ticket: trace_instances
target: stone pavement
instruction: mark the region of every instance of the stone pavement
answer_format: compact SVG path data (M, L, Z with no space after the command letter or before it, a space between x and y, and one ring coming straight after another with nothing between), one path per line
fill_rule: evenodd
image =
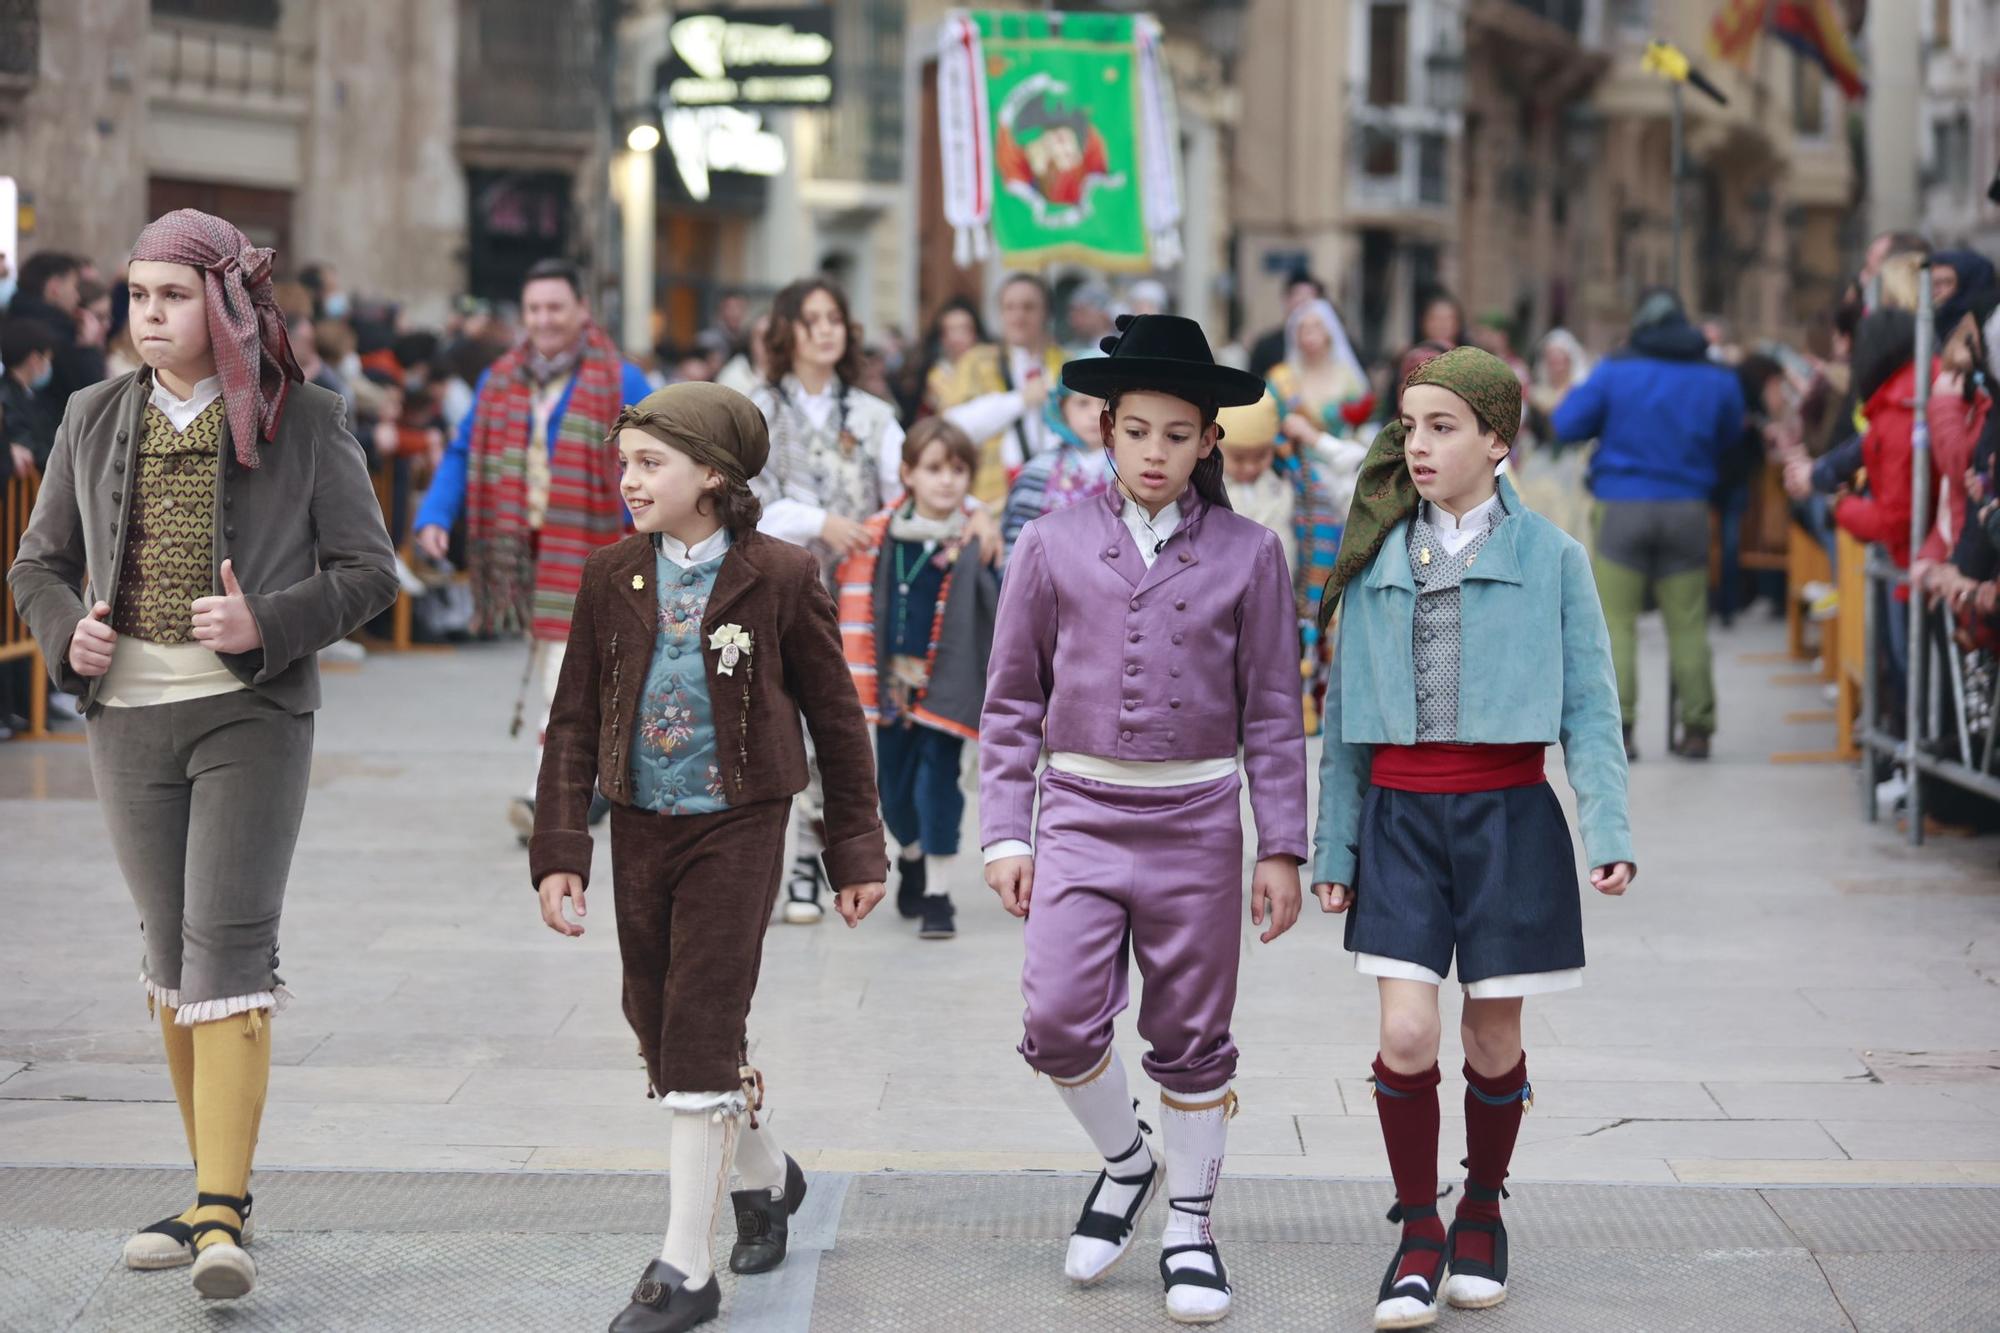
M1724 727L1708 766L1662 759L1658 625L1646 626L1647 715L1631 789L1642 875L1629 896L1584 902L1591 965L1584 990L1529 1002L1526 1039L1538 1100L1523 1129L1515 1181L1672 1186L2000 1185L2000 843L1941 839L1910 850L1888 824L1864 825L1853 769L1769 765L1771 752L1825 747L1831 726L1792 719L1824 706L1818 688L1770 659L1780 634L1746 621L1716 639ZM457 1171L521 1181L477 1226L531 1233L556 1173L664 1170L666 1139L620 1016L610 893L595 893L585 938L567 942L542 929L501 808L530 779L528 744L506 739L521 650L487 647L373 659L328 677L311 801L289 892L282 972L300 1000L274 1023L276 1058L259 1166L327 1171ZM872 1191L884 1173L1078 1171L1090 1162L1075 1126L1017 1058L1019 927L990 901L970 854L952 879L961 907L959 940L925 944L890 910L860 927L773 928L752 1029L779 1133L809 1168ZM138 931L95 810L82 746L0 745L0 826L12 916L0 957L0 1166L26 1167L180 1166L186 1150L138 985ZM1339 949L1339 925L1310 909L1292 934L1266 947L1247 934L1237 1034L1244 1053L1230 1163L1243 1176L1379 1179L1385 1171L1364 1078L1375 1047L1373 992ZM1338 1264L1341 1302L1372 1292L1388 1227L1371 1220L1349 1264ZM927 1223L992 1227L1016 1177L939 1176L977 1183L962 1216ZM109 1232L166 1210L149 1196L95 1222L18 1216L14 1238L52 1227ZM1352 1207L1379 1219L1385 1186L1299 1185L1298 1207ZM1037 1238L1061 1237L1081 1185L1043 1181ZM1943 1189L1907 1196L1913 1216L1951 1216L1989 1193ZM1448 1034L1444 1167L1456 1166L1456 1041ZM1951 1272L1993 1274L1990 1248L1976 1264L1907 1271L1913 1293ZM654 1230L665 1196L655 1176L585 1175L652 1191ZM634 1247L621 1242L603 1279L622 1287ZM1012 1284L1031 1274L994 1250L991 1277ZM1151 1309L1148 1269L1134 1265L1134 1312ZM366 1227L316 1244L391 1245ZM1236 1265L1293 1263L1236 1244ZM1701 1190L1703 1199L1779 1199L1782 1193ZM90 1190L88 1174L57 1177L56 1197ZM1141 1046L1126 1020L1120 1041L1135 1071ZM883 1327L936 1327L902 1315Z

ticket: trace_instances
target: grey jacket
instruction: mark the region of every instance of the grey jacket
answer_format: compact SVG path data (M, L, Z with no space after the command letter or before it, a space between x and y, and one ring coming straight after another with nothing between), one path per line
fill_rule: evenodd
M259 468L241 468L225 435L217 476L213 566L228 557L261 633L263 648L220 659L238 679L292 713L311 712L321 703L316 651L347 635L395 602L398 589L394 556L360 446L347 427L341 397L309 384L293 384L274 440L263 443ZM33 515L7 578L21 616L41 646L53 684L93 707L102 678L82 678L70 668L66 656L75 627L96 599L115 604L144 414L151 388L150 372L139 370L76 392L67 405ZM212 591L222 593L218 571Z

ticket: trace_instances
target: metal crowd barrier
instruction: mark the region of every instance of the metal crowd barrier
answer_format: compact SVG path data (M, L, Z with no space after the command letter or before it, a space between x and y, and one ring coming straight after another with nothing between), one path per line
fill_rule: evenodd
M1904 734L1901 738L1877 728L1879 658L1886 645L1878 599L1895 611L1894 590L1909 585L1909 575L1889 559L1885 548L1871 548L1867 561L1861 715L1855 734L1862 751L1861 782L1864 816L1872 823L1879 817L1875 780L1878 759L1886 758L1903 766L1908 777L1907 838L1912 846L1923 842L1925 781L1938 780L2000 801L2000 777L1994 769L1994 714L2000 706L2000 671L1994 683L1984 685L1971 678L1951 632L1955 626L1949 609L1928 610L1920 593L1912 588L1907 605L1906 706ZM1912 448L1912 506L1910 558L1914 566L1930 528L1933 486L1928 416L1934 348L1932 280L1928 268L1920 276L1915 342L1916 396ZM1972 718L1984 716L1984 744L1976 742ZM1952 724L1945 735L1945 689L1950 690ZM1932 651L1940 639L1946 649L1942 657Z

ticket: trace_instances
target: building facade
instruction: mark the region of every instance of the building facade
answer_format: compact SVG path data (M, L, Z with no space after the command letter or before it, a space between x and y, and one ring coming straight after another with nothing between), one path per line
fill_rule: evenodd
M602 197L598 0L406 0L392 5L293 0L3 0L0 10L0 163L18 182L30 221L21 247L75 250L114 272L145 220L176 207L199 207L235 220L258 244L276 245L287 274L309 263L331 263L354 292L399 301L420 321L437 321L460 292L512 295L524 264L548 252L590 256Z

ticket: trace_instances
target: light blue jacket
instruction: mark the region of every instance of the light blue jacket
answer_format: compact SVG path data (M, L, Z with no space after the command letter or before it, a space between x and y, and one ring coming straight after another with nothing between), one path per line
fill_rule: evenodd
M1459 744L1562 743L1568 779L1577 795L1582 838L1591 867L1633 860L1627 807L1627 768L1609 638L1585 548L1542 516L1526 508L1504 474L1498 483L1507 516L1498 523L1463 582ZM1416 592L1408 549L1408 520L1392 529L1376 559L1347 588L1341 605L1332 684L1326 695L1313 880L1353 885L1362 799L1368 789L1373 746L1416 741L1413 630Z

